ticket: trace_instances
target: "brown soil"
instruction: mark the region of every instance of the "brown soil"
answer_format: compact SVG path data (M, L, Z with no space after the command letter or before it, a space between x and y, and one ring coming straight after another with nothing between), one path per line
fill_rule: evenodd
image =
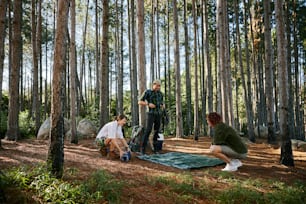
M166 191L167 186L160 186L148 185L148 181L145 178L156 175L162 175L168 173L180 173L189 172L199 181L207 182L207 179L214 184L214 188L222 188L223 183L218 183L218 179L208 174L207 169L209 172L220 171L225 165L213 167L190 170L182 170L153 163L138 159L133 153L133 159L126 164L118 160L110 160L101 156L97 148L93 143L94 139L80 140L78 145L65 142L65 170L73 169L77 169L78 174L76 178L69 177L64 174L64 179L69 180L84 180L95 171L101 169L105 169L117 178L129 182L129 188L124 190L122 201L124 203L160 203L162 204L173 203L173 200L161 193ZM280 148L271 146L258 141L257 142L248 144L249 150L248 158L243 161L243 165L237 172L233 172L233 177L243 179L251 178L252 179L268 179L281 181L289 184L297 180L306 181L306 152L293 151L295 167L287 167L279 163L280 155ZM2 150L0 150L0 169L3 170L14 166L27 165L34 165L39 162L45 162L48 150L48 141L28 139L17 142L2 140ZM181 139L169 138L165 140L163 150L164 152L175 151L193 153L197 154L208 155L208 149L211 141L209 137L200 137L199 141L195 142L191 139ZM210 203L204 200L198 200L193 203Z

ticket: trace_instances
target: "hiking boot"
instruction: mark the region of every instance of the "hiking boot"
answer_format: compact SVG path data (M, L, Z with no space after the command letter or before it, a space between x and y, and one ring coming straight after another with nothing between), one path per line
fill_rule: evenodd
M234 162L229 162L231 163L227 163L225 167L225 168L222 169L222 171L237 171L237 168L235 164L232 163Z
M231 163L232 163L238 168L244 165L242 163L239 159L232 159Z

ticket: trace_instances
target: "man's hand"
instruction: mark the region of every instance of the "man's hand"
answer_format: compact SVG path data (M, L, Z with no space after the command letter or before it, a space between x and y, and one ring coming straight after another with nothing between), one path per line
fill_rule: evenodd
M150 108L156 108L156 105L152 103L149 103L148 106Z

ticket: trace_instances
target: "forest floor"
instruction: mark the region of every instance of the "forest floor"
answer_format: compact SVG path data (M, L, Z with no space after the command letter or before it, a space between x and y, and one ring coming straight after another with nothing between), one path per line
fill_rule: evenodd
M97 148L93 143L94 139L80 140L78 145L72 144L66 141L64 146L65 154L64 156L65 160L64 166L65 170L74 168L77 169L77 176L71 177L64 175L64 180L85 180L96 170L103 169L107 171L115 177L129 182L129 188L124 190L122 197L122 203L147 203L145 204L158 203L164 204L171 203L175 203L170 198L158 192L165 192L167 186L160 186L148 185L146 177L156 175L161 175L169 173L183 173L187 172L198 179L199 181L205 177L207 181L215 183L215 188L223 188L221 183L219 187L218 179L207 172L221 171L224 165L221 165L213 167L190 170L182 170L153 163L138 159L134 154L132 160L127 163L122 162L118 160L110 160L101 156ZM243 161L243 165L238 171L231 173L234 178L245 179L252 179L277 180L289 184L298 180L306 183L306 152L293 151L295 167L287 167L279 163L280 155L280 148L270 146L263 141L257 140L257 142L248 144L249 151L248 158ZM46 161L48 149L48 141L37 140L33 139L27 139L16 142L12 141L2 140L2 150L0 150L0 169L2 170L16 166L27 165L34 165L38 163ZM163 152L175 151L205 155L209 155L208 151L211 141L210 137L201 137L197 143L191 139L186 139L166 138L164 142ZM196 203L212 203L204 201L196 201ZM8 199L12 199L10 203L13 203L13 195Z

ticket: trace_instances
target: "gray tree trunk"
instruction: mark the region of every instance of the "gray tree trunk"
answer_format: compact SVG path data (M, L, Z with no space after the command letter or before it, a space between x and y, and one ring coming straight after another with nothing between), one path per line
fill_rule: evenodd
M275 120L274 116L275 112L274 106L273 87L274 76L272 64L273 62L272 48L271 29L271 11L270 6L271 0L265 0L264 3L264 23L265 29L264 29L265 59L265 92L267 108L267 112L268 134L268 143L273 143L276 141L275 134Z
M19 124L18 120L19 110L19 82L21 62L22 44L21 30L22 16L22 1L14 1L14 8L13 13L14 13L12 33L12 64L10 72L9 83L9 104L7 130L5 138L9 140L19 140Z
M6 18L8 4L7 0L4 0L0 2L0 107L2 104L2 91L3 75L4 57L4 43L6 34L5 30L6 30L5 22ZM0 116L0 125L2 120L1 115ZM0 140L0 149L1 147L1 138Z
M130 39L131 45L130 47L131 51L131 64L130 68L131 68L130 74L131 80L130 87L131 85L131 103L132 121L132 126L138 125L139 123L138 110L137 98L138 100L137 83L137 67L136 48L136 43L135 38L136 40L135 27L135 4L134 0L131 0L130 6L129 19L130 20L129 27L131 35Z
M150 51L151 52L150 57L150 81L154 81L152 80L156 79L156 67L155 69L156 59L155 53L156 48L155 29L155 1L157 0L152 0L151 3L151 19L150 26L151 30L150 31L150 38L151 42Z
M199 133L199 108L198 85L198 74L197 55L197 25L196 20L197 20L195 0L193 0L192 3L193 24L194 26L194 54L193 52L194 58L194 67L195 65L194 72L194 79L195 83L194 88L195 93L194 102L194 140L197 141L198 141Z
M209 52L210 48L209 39L209 30L208 25L209 27L208 16L208 1L206 0L202 0L203 8L203 43L204 51L203 49L204 55L204 69L207 70L207 98L208 108L208 112L212 112L213 110L213 82L212 73L211 58ZM210 127L209 134L210 135L212 135L212 130Z
M144 4L143 0L137 0L137 25L138 31L137 29L138 37L138 69L139 89L139 95L141 95L146 89L146 76L145 67L146 69L145 62L145 45L144 26ZM140 121L140 125L145 126L146 117L145 114L145 109L146 107L141 106L139 110Z
M181 99L181 85L180 68L180 64L179 39L179 35L178 20L177 5L176 0L173 0L173 11L174 31L174 36L175 34L174 41L175 45L174 50L174 59L175 75L176 87L175 85L176 95L176 137L179 138L183 136L182 114Z
M38 95L39 95L37 103L36 115L35 122L35 126L37 127L36 131L37 133L39 129L41 124L41 115L42 117L41 111L41 107L43 92L43 87L42 66L42 1L44 0L40 0L36 3L38 4L37 23L37 33L36 31L37 38L36 36L37 44L38 61L39 69L39 74L38 79L39 77L38 89L39 87Z
M294 96L293 77L292 77L294 73L292 70L292 60L291 35L291 22L289 6L289 1L285 1L284 5L285 7L284 12L283 12L285 16L284 17L285 22L284 23L288 25L285 29L286 29L287 49L287 67L289 89L288 96L289 97L288 102L288 129L289 137L292 139L297 139L296 137L295 126L296 124L294 120L295 119L294 104Z
M37 26L36 9L37 5L36 4L36 0L32 0L31 20L32 38L32 53L33 73L33 94L32 111L32 115L34 119L34 121L37 121L37 124L38 126L35 127L37 133L39 128L39 119L38 121L40 112L38 104L38 58L38 54L37 45L38 47L37 40Z
M100 89L100 71L99 62L100 58L99 45L100 41L99 40L99 34L100 34L99 30L100 26L99 21L99 13L98 8L99 10L98 4L98 0L95 0L95 67L96 73L97 79L96 77L95 98L95 106L97 110L99 107Z
M218 0L217 3L217 33L216 31L217 36L218 58L217 58L219 66L218 66L220 70L220 77L219 79L221 87L221 98L222 116L225 123L229 124L229 114L230 109L229 104L229 99L228 84L228 68L227 63L228 63L227 59L228 55L227 56L228 49L227 51L228 46L227 45L228 43L226 35L227 31L226 21L227 15L227 6L226 1Z
M295 110L296 132L296 138L300 140L304 140L306 139L302 136L303 128L304 127L302 123L303 117L301 117L301 107L300 103L301 99L300 94L301 86L299 78L300 77L299 64L299 57L297 33L298 33L297 24L297 18L296 14L297 10L296 5L297 4L296 0L294 0L293 3L293 11L295 15L292 15L293 21L293 55L294 59L295 75Z
M70 78L71 82L70 83L70 117L71 133L71 137L70 142L76 144L78 144L78 138L76 128L76 69L76 50L75 39L76 19L75 4L75 0L70 0L70 12L71 24L70 51Z
M101 59L101 71L100 86L101 84L100 93L100 125L101 127L105 125L109 120L109 59L108 61L109 53L108 39L109 25L109 4L108 0L103 0L102 5L103 3L103 9L102 26L103 26L101 54L102 54Z
M123 7L124 1L122 0L121 1L120 15L121 21L120 43L120 62L119 72L118 90L118 96L119 108L118 110L120 114L123 114L124 110L123 97L123 84L124 74L123 65L124 61L123 44L124 27L123 22L125 22L125 20L123 18Z
M56 28L55 40L54 57L53 73L52 84L51 107L51 119L48 156L47 161L48 168L53 175L58 178L61 178L63 174L64 154L64 148L63 150L64 142L64 121L63 114L62 110L63 106L61 98L62 98L62 86L63 80L62 76L65 70L66 43L67 35L68 16L69 8L69 0L62 0L58 2L58 6Z
M190 55L189 40L188 29L187 14L188 10L187 9L187 5L186 0L184 0L184 33L185 39L184 43L185 53L185 61L186 83L186 102L187 108L186 119L185 132L188 137L191 133L192 127L192 123L191 116L192 118L191 102L191 84L189 60Z
M291 140L289 136L288 127L288 106L289 92L288 87L289 89L287 70L287 55L286 51L287 47L286 34L285 23L283 17L283 0L275 0L276 29L277 41L277 59L278 65L277 69L278 73L279 91L279 118L280 130L281 142L282 142L281 146L281 150L280 163L289 166L294 166L294 161L292 151Z
M246 63L246 76L247 74L246 88L245 93L247 98L246 103L246 107L248 123L248 136L250 141L255 142L254 125L254 117L252 101L251 81L251 72L250 63ZM247 15L249 14L248 10L248 5L246 1L247 0L244 0L244 25L245 31L244 35L245 43L246 61L249 62L250 62L249 46L248 30L249 25L248 24L248 17ZM242 62L241 64L241 69L243 69ZM242 75L244 74L242 73L241 73Z

